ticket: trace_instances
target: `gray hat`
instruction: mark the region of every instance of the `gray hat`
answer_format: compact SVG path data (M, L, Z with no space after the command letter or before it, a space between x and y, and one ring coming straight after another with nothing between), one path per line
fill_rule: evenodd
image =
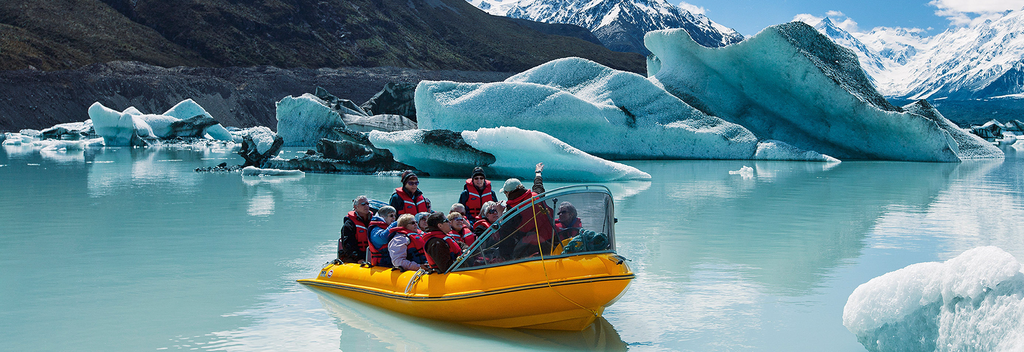
M519 188L523 187L521 182L519 179L515 178L510 178L505 181L505 182L502 188L503 193L508 193L513 191Z

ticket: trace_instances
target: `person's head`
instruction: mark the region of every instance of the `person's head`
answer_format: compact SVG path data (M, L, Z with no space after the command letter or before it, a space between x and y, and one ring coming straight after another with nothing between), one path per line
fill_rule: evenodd
M575 207L571 203L567 202L561 202L557 213L559 221L564 224L567 224L578 216L577 211Z
M464 215L460 213L456 212L452 212L447 215L449 222L454 230L460 230L467 225L466 219Z
M502 187L502 191L508 199L512 199L511 194L515 193L518 189L525 189L520 180L516 178L508 178Z
M368 197L364 195L360 195L353 200L353 208L356 213L361 217L366 217L370 212L369 202Z
M450 211L451 212L456 212L461 214L465 216L467 212L465 206L460 203L456 203L451 206Z
M422 212L415 215L415 218L417 226L422 230L426 229L427 228L427 224L426 219L431 214L426 212Z
M427 229L430 231L435 231L439 230L445 233L451 232L451 227L448 219L444 214L439 212L431 213L426 219L427 223Z
M396 210L394 207L387 205L389 206L384 206L379 209L376 216L383 218L386 223L390 223L396 221Z
M397 222L397 226L402 227L408 230L416 230L416 222L414 216L411 214L403 214L398 218Z
M475 167L471 176L473 185L478 188L483 188L486 180L486 176L484 172L482 167Z
M407 171L403 172L401 176L402 185L406 192L412 195L418 188L419 183L417 175L411 171Z
M500 216L499 209L500 205L496 202L492 201L488 201L483 204L481 208L481 216L486 219L491 223L497 220Z

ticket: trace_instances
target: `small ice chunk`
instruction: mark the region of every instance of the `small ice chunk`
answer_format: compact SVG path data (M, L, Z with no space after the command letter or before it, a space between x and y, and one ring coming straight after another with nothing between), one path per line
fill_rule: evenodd
M242 176L304 176L304 172L300 170L292 170L270 169L259 168L252 166L248 166L242 169Z
M754 169L748 166L744 166L739 169L740 170L729 171L730 176L731 175L739 175L745 179L752 179L754 176Z

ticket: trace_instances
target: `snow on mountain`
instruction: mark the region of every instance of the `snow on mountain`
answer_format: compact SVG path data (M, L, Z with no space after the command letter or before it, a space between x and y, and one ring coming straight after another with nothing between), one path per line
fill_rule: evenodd
M607 48L617 51L636 52L647 55L649 52L643 44L643 37L648 31L672 28L684 28L699 44L709 47L719 47L738 42L743 40L743 36L734 30L714 22L702 14L696 14L671 4L664 0L467 0L473 5L493 15L527 19L540 22L574 24L591 30Z
M858 56L865 71L882 94L891 98L914 99L937 99L964 100L1008 96L1024 93L1024 34L1024 9L1008 13L1000 18L980 21L969 26L951 28L932 37L924 37L921 30L880 27L865 33L850 33L836 26L827 18L817 23L809 23L838 44L853 50Z

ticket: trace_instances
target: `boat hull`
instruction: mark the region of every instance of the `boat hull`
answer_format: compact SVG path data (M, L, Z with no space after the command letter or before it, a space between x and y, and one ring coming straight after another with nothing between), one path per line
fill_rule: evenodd
M613 254L603 253L530 261L480 269L442 274L422 275L413 285L408 284L416 274L378 267L368 268L353 264L330 265L322 269L317 278L298 280L304 284L337 295L346 297L405 314L432 319L476 325L506 328L524 328L579 331L587 327L624 293L634 276L623 260Z

